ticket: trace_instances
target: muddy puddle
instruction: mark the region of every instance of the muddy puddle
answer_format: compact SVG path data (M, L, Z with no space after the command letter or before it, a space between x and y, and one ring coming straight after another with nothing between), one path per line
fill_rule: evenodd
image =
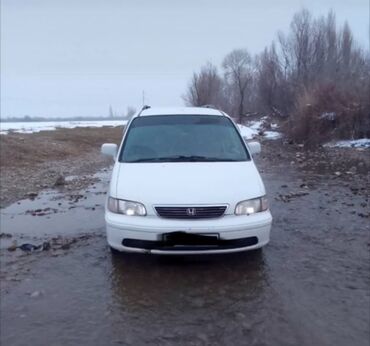
M93 177L99 181L84 190L74 191L65 191L62 189L45 190L33 198L21 200L5 208L0 210L0 224L2 236L0 248L5 249L15 241L20 244L30 240L38 242L58 236L72 236L78 234L90 233L95 231L104 227L104 220L103 213L106 196L107 186L110 175L110 171L101 171ZM66 177L67 182L78 177Z
M49 251L27 253L19 249L9 253L2 244L1 256L8 259L2 267L4 283L1 295L1 345L10 345L262 345L369 345L370 301L370 259L369 218L362 216L367 214L367 202L362 195L352 193L350 188L324 178L310 179L287 172L283 175L270 171L263 173L274 219L271 242L263 251L220 256L162 257L143 255L112 255L106 245L104 235L103 207L108 176L103 174L100 181L87 191L78 191L82 197L70 204L68 195L55 191L47 191L33 201L25 200L1 211L2 232L11 233L10 243L14 238L22 241L21 236L40 241L59 236L81 238L65 250ZM51 209L43 215L33 215L27 211L42 213L45 208Z

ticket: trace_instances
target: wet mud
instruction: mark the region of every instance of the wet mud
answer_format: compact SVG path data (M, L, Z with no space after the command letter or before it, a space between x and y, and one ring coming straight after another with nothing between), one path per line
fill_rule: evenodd
M261 162L260 166L269 197L272 213L274 218L270 244L261 251L219 256L165 257L142 255L117 255L110 252L105 242L103 209L109 172L101 173L98 182L83 190L67 194L53 190L45 191L32 200L24 200L1 210L1 321L1 345L171 345L175 344L200 345L369 345L370 303L370 266L369 209L368 198L359 184L354 191L348 183L319 174L306 176L291 168L278 171L270 168ZM39 245L50 242L50 248L46 250L23 251L19 246L26 244ZM16 248L12 251L7 250L16 242Z

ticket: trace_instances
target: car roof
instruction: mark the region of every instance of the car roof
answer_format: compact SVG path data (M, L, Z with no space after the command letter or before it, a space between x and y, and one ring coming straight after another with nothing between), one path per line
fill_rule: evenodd
M139 116L147 116L170 115L212 115L225 116L225 114L219 110L211 108L203 107L151 107L143 110L136 115Z

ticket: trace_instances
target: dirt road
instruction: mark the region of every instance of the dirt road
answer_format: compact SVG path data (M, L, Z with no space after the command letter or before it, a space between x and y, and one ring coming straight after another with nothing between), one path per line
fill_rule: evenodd
M106 245L104 237L103 205L110 171L106 170L92 177L87 186L80 190L46 190L33 200L26 199L1 210L1 230L4 234L1 239L1 344L8 345L116 345L171 344L209 345L369 345L370 329L370 259L368 175L350 173L353 166L340 168L341 162L331 172L328 164L305 167L303 162L298 162L303 156L308 163L312 154L280 149L277 144L265 144L269 149L258 161L269 196L274 219L270 244L260 253L253 252L224 256L190 257L112 256ZM18 246L25 243L38 245L47 242L51 248L30 252L5 250L16 240ZM364 168L356 162L356 172Z

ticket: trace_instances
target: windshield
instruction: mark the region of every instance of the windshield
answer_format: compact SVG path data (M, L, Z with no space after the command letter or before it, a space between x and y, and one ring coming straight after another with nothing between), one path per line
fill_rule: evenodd
M242 139L230 119L223 116L201 115L164 115L160 116L137 117L133 120L128 130L120 155L119 162L201 162L224 161L244 161L251 160Z

